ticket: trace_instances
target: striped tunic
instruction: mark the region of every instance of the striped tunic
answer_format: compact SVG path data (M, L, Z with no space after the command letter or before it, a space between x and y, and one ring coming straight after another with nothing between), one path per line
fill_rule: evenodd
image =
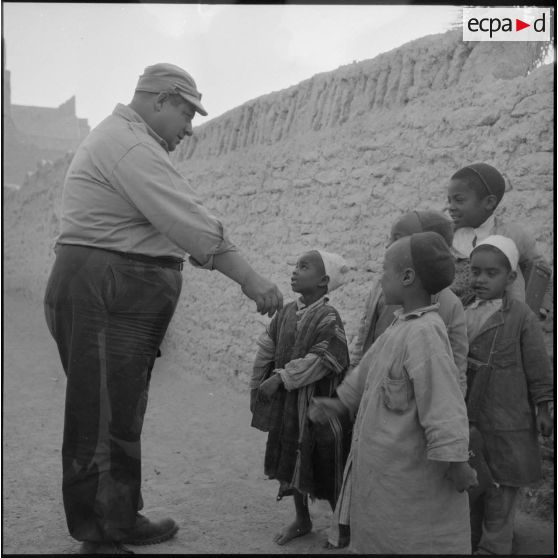
M304 308L300 300L288 304L274 316L268 328L260 337L250 387L254 389L274 372L281 374L283 383L269 403L258 400L252 421L252 426L269 432L265 455L264 468L265 474L280 481L279 497L292 494L295 489L305 495L334 502L340 489L345 461L350 440L348 421L336 419L325 425L315 425L308 420L307 413L310 400L312 396L333 396L336 388L342 380L349 363L348 349L342 321L337 311L329 304L327 296Z

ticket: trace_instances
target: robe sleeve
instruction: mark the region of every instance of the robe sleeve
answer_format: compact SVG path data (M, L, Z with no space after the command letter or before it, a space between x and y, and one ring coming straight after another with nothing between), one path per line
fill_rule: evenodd
M444 340L443 324L438 325L429 324L415 329L408 338L408 348L404 362L404 367L413 385L419 421L425 433L428 459L439 461L468 461L469 428L465 402L459 384L456 366Z
M302 358L294 359L285 365L285 369L277 369L276 372L280 374L285 388L289 391L299 388L317 381L328 374L330 370L323 366L319 356L313 353L309 353Z
M549 401L553 401L554 397L553 390L552 367L545 347L543 334L539 323L534 313L530 311L521 330L520 342L523 367L527 381L529 394L534 404L537 404Z
M291 360L281 370L277 370L280 374L286 389L290 391L313 383L330 374L341 374L347 369L349 361L346 338L340 317L334 309L331 307L324 312L313 326L315 330L310 347L305 355ZM301 328L307 327L301 324Z
M249 385L250 389L258 388L264 377L265 376L269 366L274 362L275 344L267 329L260 336L257 341L258 348L254 362L251 379Z
M372 351L368 351L364 356L357 366L348 372L343 381L336 391L340 400L349 411L352 421L356 416L364 390L368 372L370 368Z

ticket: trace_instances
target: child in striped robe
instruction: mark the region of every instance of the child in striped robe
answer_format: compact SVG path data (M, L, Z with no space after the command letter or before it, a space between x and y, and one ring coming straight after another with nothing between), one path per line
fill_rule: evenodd
M290 494L294 496L295 520L274 537L275 542L282 545L294 538L310 532L312 528L308 504L308 497L328 500L333 510L341 485L344 466L350 443L349 421L336 418L323 425L312 425L307 416L309 402L313 396L332 397L343 378L349 363L348 349L342 321L336 309L329 304L327 294L342 284L347 267L341 256L323 251L313 250L299 256L291 278L292 290L301 295L297 300L288 304L274 316L270 324L258 339L258 348L250 384L251 396L252 426L268 433L264 464L265 475L280 482L278 500Z

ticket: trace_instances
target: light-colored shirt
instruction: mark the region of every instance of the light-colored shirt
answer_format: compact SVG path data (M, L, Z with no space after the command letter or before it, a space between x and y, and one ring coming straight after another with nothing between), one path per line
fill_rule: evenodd
M213 268L213 256L237 249L226 237L222 223L205 208L197 194L170 161L166 143L131 107L119 104L110 116L105 119L86 137L77 150L68 170L64 186L61 225L58 243L88 246L157 257L184 257L185 253L190 254L190 262L197 267Z
M492 213L478 228L464 227L458 229L454 232L453 247L455 254L458 258L469 258L472 251L476 244L490 236L495 225L494 215Z
M399 312L396 320L375 342L357 367L349 373L337 390L339 398L356 418L343 486L333 521L337 520L348 502L352 550L359 553L398 554L465 554L470 553L470 531L468 497L465 492L459 493L445 475L451 461L467 461L469 429L465 402L460 389L444 323L433 305L405 314Z

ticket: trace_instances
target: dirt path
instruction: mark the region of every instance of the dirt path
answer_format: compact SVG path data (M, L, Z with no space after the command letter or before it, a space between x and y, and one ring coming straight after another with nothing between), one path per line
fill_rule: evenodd
M272 538L278 528L291 520L291 499L275 502L277 483L265 479L263 472L264 434L249 427L249 414L246 394L235 392L201 378L188 375L186 362L183 369L167 361L164 356L157 361L153 376L143 439L143 465L145 512L154 516L170 515L180 524L180 530L176 538L164 544L134 549L137 553L188 554L193 553L336 554L322 549L331 514L327 504L319 502L311 506L315 532L282 548L274 544ZM27 300L17 293L5 293L3 303L4 332L3 451L3 484L2 549L4 553L33 554L73 554L80 546L67 533L61 499L61 465L60 451L65 380L59 363L56 347L46 328L41 305ZM516 531L517 554L554 554L554 524L520 514Z

